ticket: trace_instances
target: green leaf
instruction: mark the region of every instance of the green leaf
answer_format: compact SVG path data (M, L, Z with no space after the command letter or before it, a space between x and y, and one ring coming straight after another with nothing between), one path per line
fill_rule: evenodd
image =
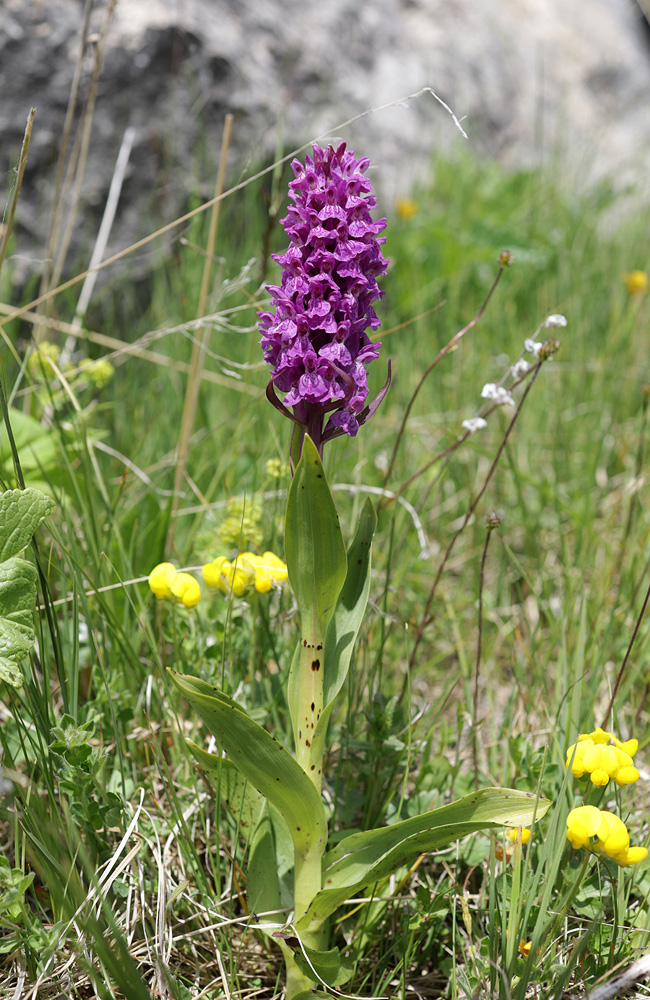
M0 493L0 563L17 555L27 546L41 521L55 509L55 502L49 497L32 487L24 490L16 489Z
M282 745L249 717L245 711L226 695L200 679L187 675L180 675L170 670L172 680L191 706L196 709L218 743L241 773L280 813L288 825L296 852L302 855L315 849L322 849L326 843L327 829L321 798L305 772Z
M296 926L299 931L313 922L324 920L348 898L366 886L389 876L402 866L411 863L421 854L444 847L473 832L498 827L513 827L530 824L544 815L551 803L532 794L510 789L487 788L468 795L455 802L388 827L352 834L341 841L323 857L322 890L317 893L309 909Z
M295 965L309 978L314 978L314 970L320 979L330 987L337 987L346 983L351 977L353 973L353 967L349 960L342 958L338 947L325 951L317 951L307 947L303 943L304 953L300 950L294 952Z
M274 831L268 803L264 802L262 810L252 838L247 870L247 902L250 913L255 913L258 917L266 911L278 910L282 907L280 884L277 868ZM277 914L266 919L276 924L283 922L281 915Z
M368 498L362 509L356 533L347 554L347 575L337 603L336 609L328 628L324 652L324 708L313 737L313 744L323 743L334 700L344 684L349 668L355 643L366 611L371 579L371 550L377 519L372 503Z
M247 845L255 830L266 801L264 797L238 770L232 762L228 759L206 751L191 740L187 739L186 744L209 780L220 792L221 803L224 803L239 826L240 835ZM289 829L281 814L271 806L271 819L274 831L276 867L280 877L293 869L294 860L293 851L293 843ZM283 905L291 903L283 899Z
M0 678L15 687L22 686L22 676L15 661L28 654L34 643L33 614L36 596L36 582L37 574L35 568L25 560L14 557L0 563Z
M23 675L16 659L7 657L0 655L0 680L5 682L16 688L21 688L23 681Z
M220 790L220 797L239 826L240 833L246 844L250 841L264 807L265 797L242 775L231 761L218 755L206 751L190 739L186 739L187 746L210 782Z
M346 575L346 555L337 513L317 450L310 438L305 436L302 455L289 490L286 518L285 548L290 582L298 604L303 632L311 636L315 631L324 638Z
M8 411L16 448L20 456L23 472L47 470L55 466L58 459L58 441L54 431L41 425L39 421L17 409L12 408ZM4 424L0 422L0 463L12 467L12 450L8 435L5 432Z

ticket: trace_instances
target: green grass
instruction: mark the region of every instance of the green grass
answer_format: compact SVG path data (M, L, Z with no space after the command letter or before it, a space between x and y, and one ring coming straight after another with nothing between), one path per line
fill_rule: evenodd
M476 514L453 550L432 601L430 624L421 623L441 557L485 479L511 417L504 411L411 485L379 513L371 604L340 710L331 723L327 778L340 830L403 819L474 789L476 740L478 781L538 791L555 803L519 856L499 862L500 839L479 835L421 861L416 870L374 890L372 901L344 908L338 932L356 971L344 990L367 996L474 996L555 996L601 977L648 945L650 879L646 865L618 872L568 851L564 823L567 808L583 799L563 764L567 745L602 721L647 589L649 512L642 479L647 462L644 384L650 380L644 337L650 299L628 296L620 275L650 265L641 211L612 231L600 224L618 201L606 188L578 196L541 171L507 173L493 165L466 159L433 163L431 185L414 193L419 211L405 221L389 206L386 250L392 261L381 306L384 349L370 380L377 391L391 356L394 376L389 397L357 438L328 445L325 462L337 504L348 539L368 488L396 490L460 436L462 420L477 412L483 383L498 381L549 312L568 316L559 351L540 371ZM195 218L146 285L129 286L124 276L96 298L87 328L161 354L157 364L124 351L103 388L69 378L75 402L50 378L34 392L3 349L4 392L36 423L15 421L26 483L49 490L59 503L32 553L46 579L52 616L35 615L38 644L20 690L2 689L2 767L15 786L0 804L1 849L11 868L37 876L5 909L0 882L0 982L7 993L38 983L41 996L149 996L166 981L174 996L276 995L281 989L279 954L267 946L244 907L244 847L236 825L188 758L182 738L206 735L166 679L166 666L219 683L255 711L255 718L284 741L291 730L283 685L298 628L289 589L244 603L208 593L192 612L156 603L142 579L163 558L171 520L175 520L173 562L192 567L228 551L217 537L230 497L250 506L263 495L259 547L282 551L283 479L265 472L269 459L288 460L288 426L263 398L267 377L257 344L256 311L265 302L261 279L277 280L268 252L282 248L283 232L269 219L264 186L252 185L226 202L217 253L224 260L208 313L220 314L210 335L207 368L223 380L202 386L179 510L172 512L173 470L188 376L172 366L189 360L200 282L208 220ZM611 729L639 739L641 767L648 751L648 632L641 627L616 698ZM417 397L388 484L384 475L406 405L436 352L479 310L506 248L515 256L480 322L436 368ZM643 791L636 785L603 795L629 823L634 843L644 843ZM502 518L488 548L482 593L482 639L476 718L474 712L479 584L487 514ZM2 488L17 486L5 430L0 437ZM27 348L30 326L13 324L6 331L21 353ZM81 359L108 354L100 344L80 342ZM414 509L427 540L425 559L413 521ZM533 941L529 959L518 954L519 940ZM91 750L81 764L74 750L80 743Z

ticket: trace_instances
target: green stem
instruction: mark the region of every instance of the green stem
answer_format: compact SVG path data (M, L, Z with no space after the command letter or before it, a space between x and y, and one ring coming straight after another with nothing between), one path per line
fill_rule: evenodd
M322 784L323 740L313 741L314 732L323 709L323 685L324 641L317 627L303 631L299 664L298 697L298 716L296 734L296 758L320 794ZM313 899L322 887L322 858L325 846L320 842L307 851L296 850L294 873L294 918L297 922L307 911ZM298 968L292 955L285 952L287 975L286 1000L305 990L313 990L318 984L308 979ZM301 934L302 943L313 950L324 950L327 946L327 930L325 924L320 923Z
M323 749L322 741L313 741L314 731L323 710L323 641L315 628L307 639L303 634L299 666L298 701L298 717L296 737L296 758L320 794L322 781ZM299 920L307 910L316 893L321 889L323 844L319 843L306 853L296 851L294 877L294 901L295 919ZM320 947L321 929L316 927L314 931L319 940L318 945L305 940L309 947Z

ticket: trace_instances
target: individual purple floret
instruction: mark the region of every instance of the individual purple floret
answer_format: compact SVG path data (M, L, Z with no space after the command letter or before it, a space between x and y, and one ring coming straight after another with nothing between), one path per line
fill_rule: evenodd
M353 436L375 410L388 389L390 377L378 396L367 406L366 364L378 356L379 344L371 341L366 330L376 330L381 324L371 304L382 296L375 278L385 273L388 265L380 250L386 219L373 221L369 211L377 205L371 183L364 174L369 162L366 157L358 160L343 142L337 148L313 146L313 159L307 155L304 167L297 159L291 164L296 178L288 185L293 203L281 223L291 241L287 252L272 256L282 267L281 287L268 286L274 311L259 313L262 349L273 371L266 396L311 436L320 451L325 441L345 433ZM286 394L282 404L275 395L275 387ZM331 414L323 430L324 415Z

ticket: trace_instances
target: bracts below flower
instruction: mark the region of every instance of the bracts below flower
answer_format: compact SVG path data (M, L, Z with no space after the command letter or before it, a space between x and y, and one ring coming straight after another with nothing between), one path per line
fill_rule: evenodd
M291 242L285 254L273 255L282 268L281 286L268 286L274 310L260 313L261 346L272 371L266 397L300 428L300 447L307 432L321 453L325 441L344 434L355 436L360 426L372 415L386 393L390 382L390 364L387 381L381 391L368 405L367 364L378 356L379 343L373 342L366 331L379 329L380 323L372 304L382 296L376 279L387 271L387 262L379 248L386 238L379 236L386 224L385 218L374 222L369 211L377 205L371 183L364 174L369 162L366 157L358 160L343 142L338 148L314 146L304 165L298 159L292 162L295 178L289 185L292 204L282 224ZM276 389L286 394L282 402L276 394Z

